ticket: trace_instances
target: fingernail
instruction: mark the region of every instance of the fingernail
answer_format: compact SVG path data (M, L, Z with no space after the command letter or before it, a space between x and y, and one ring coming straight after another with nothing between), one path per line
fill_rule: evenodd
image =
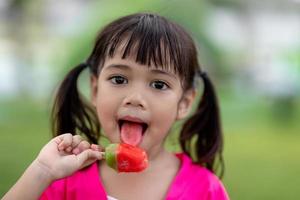
M67 152L71 152L72 148L70 147L69 146L66 150Z
M92 143L91 147L93 150L98 151L100 150L99 145L93 144Z
M77 148L76 147L73 151L74 154L78 154L79 153L79 149Z

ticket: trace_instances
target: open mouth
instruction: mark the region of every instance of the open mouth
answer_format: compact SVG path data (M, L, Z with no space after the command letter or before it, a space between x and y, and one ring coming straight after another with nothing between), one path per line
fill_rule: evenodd
M121 142L135 146L139 146L143 141L145 133L147 130L149 126L143 119L134 116L130 116L128 115L118 119L117 124L118 122L119 128L120 138Z
M120 132L121 132L122 126L124 123L128 123L141 125L142 127L142 134L143 136L146 131L148 127L148 124L143 122L138 122L126 120L121 120L123 119L119 120L118 119L118 123Z

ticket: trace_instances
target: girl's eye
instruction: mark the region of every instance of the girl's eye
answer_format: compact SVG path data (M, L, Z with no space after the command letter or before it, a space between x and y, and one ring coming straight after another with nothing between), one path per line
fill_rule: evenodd
M169 88L169 87L165 82L161 81L155 81L150 84L151 86L152 87L159 90L165 90Z
M110 78L111 82L114 84L124 84L128 83L127 79L121 76L114 76Z

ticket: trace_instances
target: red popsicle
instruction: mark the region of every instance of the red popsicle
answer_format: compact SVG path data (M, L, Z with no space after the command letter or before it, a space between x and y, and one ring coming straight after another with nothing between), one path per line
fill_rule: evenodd
M123 143L119 144L110 144L107 148L106 146L105 155L106 163L112 168L114 169L118 172L138 172L142 171L147 168L148 164L148 161L146 152L142 149L138 147L129 144Z

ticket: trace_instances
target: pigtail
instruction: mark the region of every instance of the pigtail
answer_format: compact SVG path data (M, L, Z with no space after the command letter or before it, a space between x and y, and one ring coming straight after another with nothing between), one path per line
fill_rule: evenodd
M196 111L184 124L180 136L180 143L183 151L187 154L192 157L195 162L202 165L211 171L215 173L220 166L220 177L222 177L224 172L224 164L222 154L223 145L223 141L217 98L215 94L214 88L207 74L202 72L200 75L202 77L204 84L204 90L202 99L200 101ZM218 165L216 169L215 162L218 158Z
M95 112L91 106L83 100L83 97L79 93L77 86L77 81L80 74L88 65L84 63L77 66L70 71L62 82L57 92L52 111L51 121L52 127L52 132L54 137L61 134L66 133L78 134L77 131L79 131L85 135L92 143L98 143L99 133L100 128Z

